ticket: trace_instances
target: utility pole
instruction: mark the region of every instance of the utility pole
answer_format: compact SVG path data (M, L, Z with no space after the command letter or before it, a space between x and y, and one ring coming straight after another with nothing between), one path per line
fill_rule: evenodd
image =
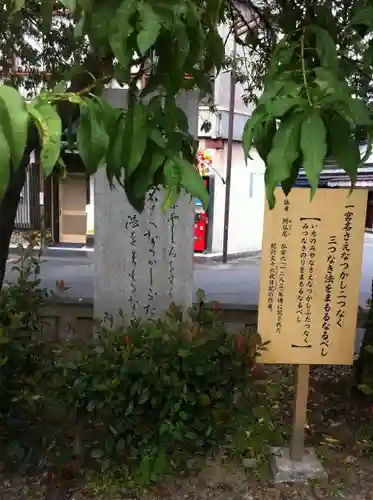
M40 226L40 236L41 234L40 242L40 246L41 254L44 254L47 248L46 234L45 219L45 180L44 173L41 162L40 157L40 151L37 155L36 162L37 160L39 171L39 204ZM43 82L44 82L45 73L44 54L44 35L42 41L42 57L41 55Z
M236 75L234 67L237 49L236 44L236 37L234 33L233 55L232 53L233 61L233 66L230 73L230 86L229 109L228 135L227 152L227 158L225 194L224 230L223 237L223 245L222 262L227 264L228 256L229 226L230 208L231 180L233 144L234 122L235 100L236 79Z

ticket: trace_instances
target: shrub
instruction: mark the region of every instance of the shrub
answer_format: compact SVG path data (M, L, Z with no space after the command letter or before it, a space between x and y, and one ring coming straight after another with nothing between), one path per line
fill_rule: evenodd
M34 256L32 244L26 248L20 247L21 255L11 270L16 273L17 279L12 283L7 283L0 292L0 416L10 424L21 414L25 411L25 407L34 405L38 398L32 389L35 385L37 374L42 364L42 352L41 335L42 324L41 309L49 295L46 291L40 288L40 281L38 277L40 269L40 256Z
M115 461L126 467L138 484L147 484L184 461L186 457L210 453L224 446L235 447L239 435L240 451L244 452L259 432L266 428L266 420L254 408L264 404L259 395L263 374L258 381L254 368L260 337L255 333L244 331L239 334L227 333L220 319L216 304L205 305L203 295L200 300L200 307L185 314L174 305L162 319L140 322L110 331L104 329L88 342L73 341L52 345L42 341L42 320L41 309L50 295L40 288L39 272L40 260L34 257L31 247L24 250L15 268L19 279L2 290L0 298L0 411L2 419L2 435L10 442L5 455L8 463L37 462L43 466L58 462L66 465L77 454L86 466L93 465L101 470L115 465Z
M180 312L174 306L164 319L141 323L137 321L127 328L101 332L88 346L78 348L72 344L72 357L63 359L59 352L54 378L51 383L54 392L66 408L76 408L78 419L84 419L85 435L96 436L96 440L84 444L90 449L91 456L108 465L113 458L120 458L135 463L148 470L161 470L170 466L170 458L186 452L205 453L224 443L234 433L237 419L250 413L255 400L254 380L251 373L255 362L255 353L260 340L258 334L240 339L238 350L236 337L226 332L218 320L211 321L211 312L207 313L209 321L203 320L197 325L190 321L182 321Z
M365 331L358 359L355 363L355 381L359 390L371 401L373 398L373 326L373 283L372 281L371 292L371 298L367 301L368 311L364 323L364 327Z

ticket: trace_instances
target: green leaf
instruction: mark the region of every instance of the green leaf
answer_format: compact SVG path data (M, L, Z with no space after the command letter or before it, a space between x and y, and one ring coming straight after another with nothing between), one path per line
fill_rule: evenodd
M102 120L101 110L99 111L95 102L89 100L84 104L80 106L80 120L77 135L77 144L79 153L84 163L88 173L92 174L96 172L109 146L109 142L110 140Z
M119 439L116 444L116 453L120 453L119 454L123 453L126 449L126 441L123 439Z
M273 102L277 96L286 97L290 97L295 98L299 97L301 90L300 84L286 78L278 78L278 79L267 82L264 90L260 97L259 101L259 105L266 105L270 102Z
M320 174L324 167L325 159L327 152L327 135L325 125L318 109L313 109L306 117L302 124L301 131L300 145L303 158L303 165L311 186L311 200L316 192Z
M351 20L351 24L354 25L364 25L369 27L373 26L373 7L369 6L370 7L363 8L359 8L357 12L353 17Z
M140 186L142 190L144 177L143 172L139 171L135 171L130 181L125 181L125 190L127 198L132 207L139 213L142 213L145 207L145 197L143 193L140 197L136 196L136 193L133 187L134 185L133 181L140 177L142 182L139 181L138 190Z
M368 126L372 126L373 122L371 113L365 103L361 99L351 98L347 104L350 115L355 124Z
M250 157L250 151L256 132L256 128L268 117L263 111L263 107L257 107L251 116L247 121L244 128L242 140L243 140L243 145L245 161Z
M52 172L59 159L61 148L62 125L61 120L55 108L46 101L41 101L28 105L28 111L33 118L37 125L39 130L42 142L42 148L40 156L41 165L46 176L49 176Z
M165 162L163 171L164 179L164 185L169 186L173 186L180 185L181 179L181 175L179 166L177 165L173 159L169 159Z
M101 459L104 455L104 450L100 449L93 449L91 453L91 457L96 460L97 460Z
M202 178L197 168L178 156L173 158L180 170L181 176L181 184L188 193L201 201L206 211L209 204L209 195L207 191Z
M172 131L168 134L167 139L167 150L168 152L177 153L181 151L182 149L183 144L185 136L185 133L176 131Z
M185 23L187 27L188 31L189 40L192 41L187 59L184 66L193 67L196 62L201 60L205 49L204 43L205 37L205 33L201 21L201 16L195 4L188 2L188 6L187 11L185 17Z
M8 141L5 134L2 126L0 126L0 160L1 158L0 165L0 202L4 195L8 185L10 177L10 160L11 152Z
M189 54L190 46L190 42L186 25L180 20L176 20L174 24L174 31L177 42L177 62L179 67L183 67L187 58Z
M124 157L124 166L127 178L131 176L138 166L145 152L148 137L147 118L147 110L145 106L139 102L135 102L132 107L128 110L126 117L125 132L124 141L126 145Z
M201 303L205 302L206 298L206 294L205 294L204 290L199 288L196 293L199 303Z
M164 165L163 173L164 179L165 195L164 200L162 206L162 211L168 211L177 201L179 197L180 193L180 187L182 179L180 169L173 159L167 159Z
M335 74L331 71L325 68L321 67L317 67L314 71L316 75L316 82L320 88L325 94L333 97L335 101L348 101L350 98L350 93L349 88L345 81L338 79Z
M373 388L366 384L360 384L359 386L358 384L358 389L363 393L368 396L372 395L373 393Z
M266 193L270 208L274 208L275 202L274 191L277 185L286 179L290 177L293 164L299 156L300 127L303 116L302 114L292 115L282 122L274 137L272 148L268 155L265 175L266 187Z
M149 137L158 147L162 149L166 149L167 147L167 143L160 130L155 128L153 128L149 130Z
M27 141L28 129L28 115L24 100L21 96L18 91L9 86L1 85L0 88L0 113L3 132L10 147L12 157L12 161L14 168L18 168L22 160Z
M141 201L145 203L145 198L149 188L148 176L145 169L137 169L131 177L131 178L127 183L127 189L132 191L133 197L135 199Z
M282 189L285 195L288 196L295 183L299 173L301 165L301 158L298 158L293 164L291 168L290 176L283 180L281 184Z
M114 176L120 183L121 179L122 163L123 149L124 145L123 141L125 126L124 118L120 116L115 123L115 127L113 131L111 131L107 128L108 134L110 139L108 149L106 153L106 162L107 174L110 186L113 187L113 180Z
M220 72L225 58L225 45L223 40L218 31L214 28L209 31L207 35L206 44L211 55L213 59L213 67L214 65L218 74Z
M271 119L259 124L256 128L253 142L256 149L259 155L266 164L268 154L271 149L274 136L276 132L276 119Z
M353 136L353 131L349 122L337 113L328 113L325 117L328 127L330 153L339 167L343 169L349 176L353 184L356 182L357 174L361 159L358 143Z
M128 180L127 185L129 190L133 190L133 198L141 202L141 206L145 201L146 195L151 185L155 185L155 174L163 163L165 159L164 155L154 152L152 155L151 149L147 149L147 154L142 159L138 167Z
M315 34L316 40L316 49L318 53L320 60L321 64L325 67L333 71L338 71L338 66L337 51L336 46L332 38L326 30L317 25L313 25L308 29Z
M86 24L86 18L83 14L77 23L74 28L74 36L76 39L80 39L84 36Z
M274 50L269 67L265 77L265 81L269 83L274 77L281 67L288 64L292 58L298 45L294 43L289 44L288 40L285 38L277 43Z
M151 157L150 167L149 164L149 158L151 151L147 149L147 155L143 159L139 167L130 178L130 184L133 188L133 194L136 199L144 199L146 194L151 186L156 184L156 180L155 177L160 168L163 164L165 160L165 155L158 151L154 151Z
M279 118L284 115L292 109L296 107L301 108L305 108L307 105L307 101L299 97L280 97L271 101L266 104L266 109L269 115Z
M133 55L133 50L129 42L129 37L133 31L133 27L131 24L131 18L135 12L136 6L134 0L123 0L116 13L115 17L112 22L111 29L111 35L109 39L109 42L115 56L123 68L127 69L131 62Z
M178 200L180 195L180 191L181 191L179 186L166 186L164 189L164 199L162 203L161 209L165 212L169 210L176 204Z
M222 14L221 9L222 11L223 1L221 0L207 0L207 4L209 11L209 15L213 21L217 24L220 19L220 15Z
M178 127L183 131L187 133L188 133L189 129L189 124L188 119L185 113L180 107L176 106L175 109L175 113Z
M139 51L141 55L145 55L147 52L153 45L157 39L161 29L161 21L158 16L150 6L146 3L141 3L138 10L140 18L141 27L141 31L137 34L137 43Z
M72 12L76 12L75 11L77 7L77 0L60 0L60 1L64 7L68 9Z
M11 4L12 8L12 12L14 13L20 11L25 5L25 0L13 0Z
M42 31L45 35L51 31L52 19L53 19L54 1L52 0L45 0L41 3L40 8L40 14L42 22L41 27L42 27Z
M367 344L369 345L367 345L363 347L364 351L365 351L370 354L373 354L373 345Z

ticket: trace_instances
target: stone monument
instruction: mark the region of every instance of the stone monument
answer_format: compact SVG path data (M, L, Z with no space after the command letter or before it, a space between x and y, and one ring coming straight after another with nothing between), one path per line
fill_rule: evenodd
M186 308L192 304L194 209L194 203L190 196L183 192L177 204L167 213L161 212L162 193L157 191L149 193L146 209L140 215L131 207L122 188L118 186L111 190L103 168L95 176L95 240L94 263L94 308L95 318L102 320L108 327L137 318L142 319L159 317L168 309L171 302ZM191 133L198 135L198 94L194 92L180 94L178 104L187 115ZM126 90L109 90L106 98L110 104L120 107L126 101Z

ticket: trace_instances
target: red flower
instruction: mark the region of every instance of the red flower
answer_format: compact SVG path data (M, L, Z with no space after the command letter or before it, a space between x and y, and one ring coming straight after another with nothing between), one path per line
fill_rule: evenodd
M251 372L252 376L258 379L262 380L266 379L267 375L263 366L264 365L259 364L255 364L252 369Z
M218 313L220 310L220 306L219 302L215 301L212 301L210 305L211 309L214 313Z
M65 290L65 284L64 280L57 280L56 283L56 287L60 292L64 292Z
M241 353L245 352L245 340L243 336L238 334L236 334L235 338L235 342L236 348L239 353Z
M126 335L124 340L126 345L131 345L131 338L127 335Z

